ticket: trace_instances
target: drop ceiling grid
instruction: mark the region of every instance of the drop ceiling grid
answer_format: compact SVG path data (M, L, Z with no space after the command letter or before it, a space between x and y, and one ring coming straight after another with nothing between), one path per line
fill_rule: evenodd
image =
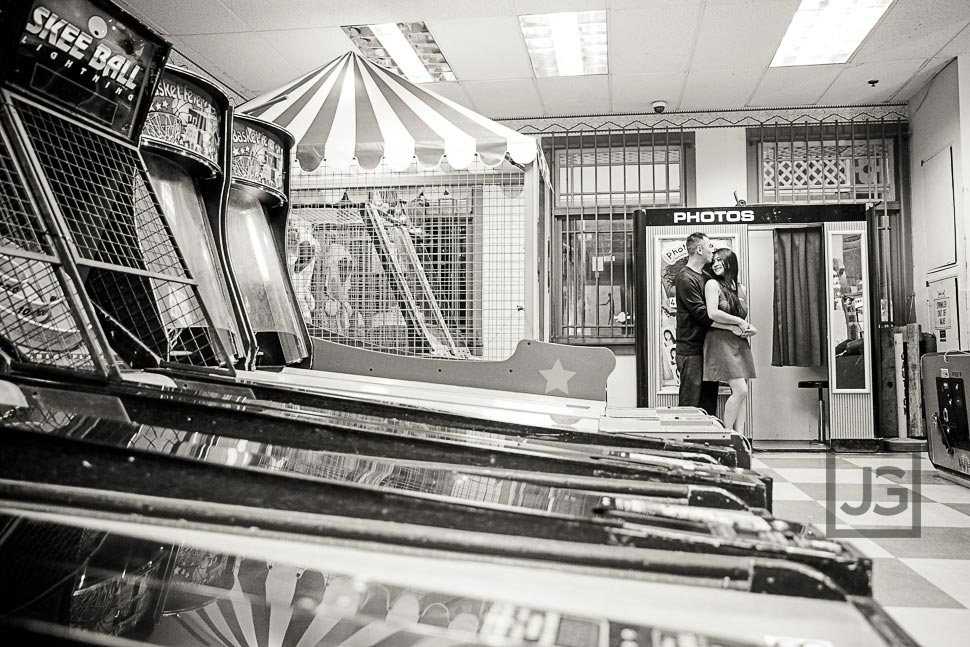
M317 68L353 49L351 42L339 27L320 27L297 30L269 31L258 32L259 37L263 39L301 74ZM288 79L283 79L275 85L280 85Z
M733 72L722 70L704 70L692 69L688 74L683 98L679 110L705 110L728 109L743 107L756 88L763 75L762 70Z
M699 5L682 5L659 6L635 10L612 10L609 15L609 71L615 75L651 73L677 73L687 69L700 9Z
M535 85L534 79L523 79L502 80L492 81L467 81L462 83L466 90L473 105L469 106L484 115L494 118L518 116L533 116L542 114L542 106Z
M679 110L677 103L682 93L686 79L686 72L672 73L613 75L612 98L611 112L624 113L650 112L652 102L658 100L668 101L667 111Z
M608 112L609 85L607 75L594 75L590 76L556 77L538 78L536 83L539 90L540 98L548 114L562 114L566 115L587 114L596 114Z
M703 13L694 54L691 64L692 70L741 70L745 72L764 71L770 63L794 13L788 1L780 2L775 0L758 0L744 5L743 11L733 4L707 6Z
M254 30L287 29L297 29L315 27L338 27L344 25L423 20L423 13L415 0L352 0L219 0L225 4ZM138 0L142 2L158 2L158 0Z
M773 106L782 107L815 105L841 72L842 65L819 65L809 66L768 68L748 103L750 107L767 107Z
M257 34L248 33L193 35L183 35L177 39L206 59L221 62L218 67L232 78L237 80L245 90L244 94L260 93L271 89L290 79L295 78L301 72Z
M474 19L441 20L429 18L426 22L438 45L459 81L532 78L533 74L531 63L522 37L517 18L510 16L492 18Z
M600 113L649 110L649 104L661 91L672 109L739 108L749 105L859 104L882 100L907 101L953 56L970 53L970 0L896 0L845 70L821 97L814 96L841 65L825 71L782 72L766 68L800 0L394 0L289 0L282 2L252 0L120 0L171 40L186 56L247 97L282 84L354 47L339 29L340 25L425 19L461 82L475 82L468 87L437 84L433 87L489 116L491 107L520 114L542 105L541 114ZM610 76L599 79L574 77L561 82L535 79L517 23L517 14L607 8ZM865 83L870 77L881 81L874 91Z
M924 64L925 59L900 61L883 61L875 63L866 63L855 65L846 65L840 75L820 99L820 103L824 105L862 104L881 103L889 100L917 71ZM875 88L868 85L868 80L879 80Z
M934 0L931 7L925 0L897 0L851 58L850 63L874 62L880 60L901 60L934 57L947 43L970 23L970 4L965 0Z

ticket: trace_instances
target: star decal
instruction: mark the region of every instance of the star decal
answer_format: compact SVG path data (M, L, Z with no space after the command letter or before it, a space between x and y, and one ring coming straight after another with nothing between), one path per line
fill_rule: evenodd
M573 371L566 371L558 358L550 369L542 370L538 371L546 381L545 394L558 390L569 396L568 381L577 373Z

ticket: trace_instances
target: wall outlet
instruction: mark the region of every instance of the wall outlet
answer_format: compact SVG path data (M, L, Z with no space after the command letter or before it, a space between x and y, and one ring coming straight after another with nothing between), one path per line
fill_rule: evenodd
M944 378L948 378L950 375L949 370L946 368L941 368L940 371L940 377Z

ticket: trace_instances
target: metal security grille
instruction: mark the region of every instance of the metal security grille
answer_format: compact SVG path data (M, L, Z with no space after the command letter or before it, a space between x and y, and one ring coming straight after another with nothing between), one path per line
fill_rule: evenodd
M0 131L0 341L4 350L20 361L88 371L96 370L91 348L82 332L81 314L72 310L65 288L71 285L59 268L59 260L51 245L47 232L26 189L25 180L13 158L7 136Z
M510 356L524 332L525 268L525 173L509 161L491 170L478 162L460 172L444 164L430 171L413 166L406 172L393 172L382 165L372 172L338 172L324 165L314 173L296 173L291 190L293 204L288 223L287 248L288 266L303 314L312 334L356 346L407 355L462 359L467 358L502 359Z
M875 203L883 224L879 228L879 246L883 252L876 260L879 293L884 301L889 319L900 322L914 320L912 286L911 224L903 209L901 177L906 173L905 125L896 120L844 120L833 119L815 123L773 125L748 128L748 141L755 156L748 191L762 203L826 204L863 201Z
M634 337L633 314L635 310L632 214L638 208L684 205L692 171L689 154L693 135L680 130L632 128L617 130L565 132L544 138L544 148L553 165L555 230L553 240L559 251L553 253L553 341L563 343L632 343Z
M14 106L70 237L69 244L86 274L85 285L114 349L132 366L154 365L159 360L209 366L231 366L200 301L196 285L189 277L171 231L161 213L142 162L135 148L101 135L31 103L17 99Z

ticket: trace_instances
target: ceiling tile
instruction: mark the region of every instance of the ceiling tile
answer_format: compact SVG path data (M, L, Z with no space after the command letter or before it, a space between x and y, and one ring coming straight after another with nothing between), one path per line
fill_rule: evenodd
M348 37L337 27L258 32L261 37L275 50L280 54L300 73L312 70L329 62L354 48Z
M300 72L257 34L251 32L242 34L189 35L180 37L180 41L196 52L203 53L206 58L214 62L218 61L218 67L247 90L261 92L271 90L296 77Z
M699 10L701 5L705 4L704 0L653 0L648 3L643 0L609 0L609 7L611 11L621 10L644 9L647 4L652 6L663 5L682 7L691 7Z
M516 117L530 117L544 114L537 92L534 78L496 81L468 81L463 83L477 111L491 118Z
M884 103L915 74L923 64L925 60L907 60L905 61L888 61L855 65L847 65L828 91L821 97L820 104L827 105ZM880 81L875 87L871 87L868 82L871 78Z
M807 106L816 104L822 95L843 69L841 65L818 65L808 66L769 68L749 102L750 106L768 107L772 106L781 107Z
M602 10L607 8L607 0L512 0L513 8L516 15L523 15L561 12Z
M769 65L798 5L798 0L753 0L739 4L727 3L707 5L704 10L691 65L693 70L729 69L738 71L765 68Z
M948 58L960 55L966 55L970 54L970 23L948 43L934 56L938 58Z
M907 83L898 89L894 95L890 99L892 103L899 103L908 102L919 96L931 86L939 74L950 64L955 62L953 58L930 59L923 68L918 71Z
M551 116L593 114L602 114L610 112L609 83L608 75L594 75L589 76L555 77L540 78L536 80L540 98L545 109L545 114Z
M351 2L340 2L332 0L291 0L279 1L255 0L221 0L237 15L248 23L253 29L266 30L323 27L338 27L342 25L405 21L423 19L415 0L355 0Z
M922 91L943 68L954 60L950 58L939 58L935 59L930 59L925 66L921 69L892 96L890 98L890 102L897 103L907 102Z
M223 33L247 31L249 26L219 2L202 2L198 0L165 0L164 2L140 0L126 0L122 2L137 16L143 18L163 34L169 35Z
M466 18L464 19L506 16L515 16L512 0L416 0L425 18L446 19Z
M650 4L649 8L634 10L611 10L609 14L609 69L612 74L635 74L685 71L688 67L700 11L699 5L674 2L654 5Z
M494 80L506 78L522 78L532 76L532 67L516 17L502 17L471 20L444 20L428 19L427 24L446 59L460 81L475 80Z
M668 102L667 111L674 111L679 109L678 100L682 93L687 73L677 73L612 75L612 103L611 112L652 112L651 102L659 100L664 100Z
M683 98L679 110L734 109L744 107L763 75L761 70L754 72L736 72L713 70L691 70L688 75Z
M473 110L477 111L464 88L462 84L453 82L420 83L420 87L459 104Z
M934 55L970 22L970 3L965 0L935 2L932 9L928 9L926 0L896 0L884 17L850 60L851 64L883 60L898 60L928 58Z

